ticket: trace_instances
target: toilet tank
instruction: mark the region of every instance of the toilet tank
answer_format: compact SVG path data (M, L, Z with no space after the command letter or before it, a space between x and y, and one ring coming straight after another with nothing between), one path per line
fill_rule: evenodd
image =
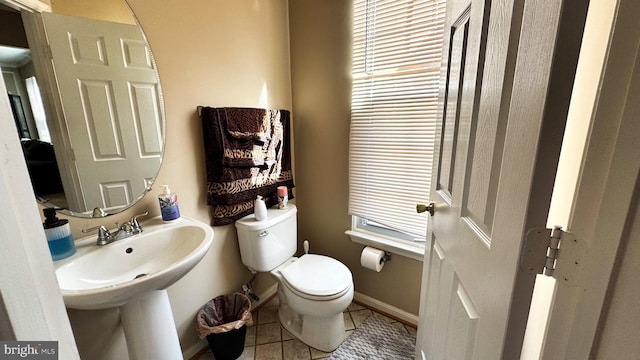
M285 209L279 209L275 208L267 210L267 219L258 222L253 214L247 216L234 222L236 226L242 261L245 266L256 271L263 272L267 272L272 270L294 255L297 249L297 223L296 216L297 208L291 204Z

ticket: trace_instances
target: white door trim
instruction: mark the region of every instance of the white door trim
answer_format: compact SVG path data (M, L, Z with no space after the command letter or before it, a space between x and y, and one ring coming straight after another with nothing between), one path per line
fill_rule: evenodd
M0 195L4 201L0 209L0 296L0 332L3 336L3 340L58 341L58 353L60 359L80 359L75 341L60 291L55 277L52 259L49 252L34 195L19 141L15 132L15 126L12 121L1 121L0 126L0 160L2 164L0 172ZM29 12L50 11L49 5L36 0L0 0L4 4ZM0 97L0 119L12 119L12 114L7 97ZM0 93L7 93L4 81L0 78Z
M640 43L640 30L637 26L637 19L640 14L640 3L634 0L618 0L608 50L597 96L577 187L574 204L570 214L567 229L589 245L589 253L584 262L583 286L579 288L570 288L557 283L542 355L543 359L551 358L582 359L589 358L594 345L611 275L618 256L617 252L622 240L640 167L640 147L636 146L640 127L637 117L640 100L640 65L637 60Z
M51 6L39 0L2 0L1 2L13 8L21 10L25 10L29 12L51 12Z
M61 294L55 277L53 265L38 210L20 145L12 119L12 115L7 97L1 96L0 101L0 118L8 120L0 123L0 161L2 165L0 172L0 197L4 200L0 210L0 298L0 314L7 315L0 320L0 333L14 340L45 341L59 341L59 358L64 359L79 359L78 352ZM6 94L5 82L0 78L0 93Z

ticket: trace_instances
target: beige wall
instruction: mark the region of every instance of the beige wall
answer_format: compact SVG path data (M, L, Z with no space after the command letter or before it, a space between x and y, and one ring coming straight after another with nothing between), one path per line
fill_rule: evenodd
M67 0L51 0L52 11L59 14L84 17L98 20L102 20L130 24L136 24L135 19L130 10L128 5L124 0L108 1L89 1Z
M358 263L363 246L352 242L343 232L351 227L351 220L347 213L348 201L348 151L351 91L351 24L352 2L341 0L295 0L289 2L293 103L296 167L296 198L299 209L298 218L298 237L300 242L307 238L311 244L311 251L330 255L344 262L352 270L356 291L414 314L418 315L422 262L395 255L379 274L363 268Z
M299 211L299 240L310 239L312 252L328 254L344 262L353 272L356 291L414 314L418 313L421 262L397 256L378 274L359 266L361 246L350 241L344 233L351 225L347 211L348 179L348 143L350 100L350 36L351 4L345 1L293 1L287 6L287 0L253 1L197 0L186 5L178 1L151 2L142 0L129 0L130 5L143 28L152 48L160 74L166 106L167 128L166 153L154 190L131 209L109 219L110 222L125 220L132 215L148 210L154 215L159 214L156 196L158 184L168 184L179 194L181 213L208 223L209 215L205 200L205 174L201 126L195 110L197 105L265 107L293 109L296 185L295 193ZM199 307L214 296L234 291L251 276L241 263L234 227L214 227L215 237L211 250L195 269L168 290L183 350L197 343L194 318ZM82 357L94 359L122 358L126 350L117 310L93 311L68 310ZM106 221L72 218L73 236L81 238L80 229L101 224ZM255 283L259 293L274 283L263 273ZM54 10L65 1L53 1ZM289 37L292 49L290 70Z
M167 133L165 157L153 190L131 209L107 220L111 222L122 220L148 209L152 215L160 215L156 195L160 184L168 184L179 195L181 214L206 222L210 221L205 199L205 171L201 125L195 109L198 105L291 108L288 29L286 0L255 1L201 0L188 2L172 1L155 2L141 0L129 0L130 4L142 26L151 45L160 74L166 106ZM194 317L200 306L215 296L235 291L252 276L241 263L234 227L230 226L214 227L215 237L211 249L198 266L168 290L183 351L197 343ZM91 359L106 359L127 358L117 310L101 311L70 310L69 314L82 358ZM80 229L107 221L73 218L71 222L75 238L81 237ZM259 292L274 284L268 276L259 276L256 286Z

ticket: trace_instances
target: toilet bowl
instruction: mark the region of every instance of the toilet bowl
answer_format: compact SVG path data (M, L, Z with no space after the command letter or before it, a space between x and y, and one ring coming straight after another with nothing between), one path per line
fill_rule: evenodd
M322 351L329 352L335 350L344 339L345 333L343 312L353 300L354 287L351 272L344 264L330 257L316 254L304 254L298 258L293 256L296 250L297 225L295 216L297 209L293 204L287 210L269 209L266 221L256 221L254 216L250 215L236 222L242 262L253 271L269 272L277 280L279 301L278 317L282 326L294 336L308 345Z
M345 333L343 312L349 305L353 298L354 289L350 271L343 264L332 258L320 255L307 254L297 258L292 258L271 272L272 276L278 281L278 294L280 302L279 317L282 326L292 334L310 346L326 352L334 351L344 339Z

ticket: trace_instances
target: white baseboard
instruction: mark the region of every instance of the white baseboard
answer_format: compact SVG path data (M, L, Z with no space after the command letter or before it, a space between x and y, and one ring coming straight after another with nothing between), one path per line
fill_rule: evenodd
M202 339L183 351L183 359L190 359L200 352L203 348L208 347L208 343L206 339ZM273 296L277 291L277 284L275 284L270 287L260 294L258 294L260 300L256 301L252 301L251 305L253 310L254 309L261 306Z
M258 301L252 301L252 309L258 308L271 299L277 292L277 283L276 283L271 286L263 291L262 293L256 295L260 296Z
M361 293L355 291L354 296L354 301L372 309L386 314L397 319L417 327L418 323L418 316L410 313L398 308Z
M208 346L208 343L206 339L202 339L197 342L185 350L183 352L183 358L188 360L195 356L197 354L204 348Z

